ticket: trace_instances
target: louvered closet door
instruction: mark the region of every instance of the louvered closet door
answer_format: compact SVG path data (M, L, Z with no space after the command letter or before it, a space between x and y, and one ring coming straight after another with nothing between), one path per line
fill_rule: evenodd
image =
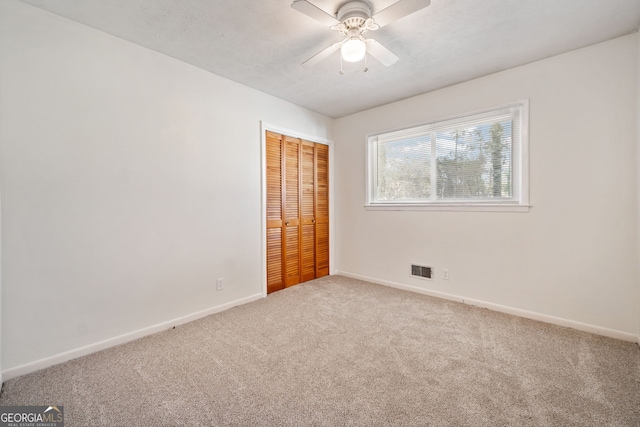
M282 193L282 165L283 161L282 152L282 136L267 132L266 137L266 180L267 202L266 222L267 228L267 293L279 290L284 288L283 251L284 236L283 235L283 221L282 208L283 204Z
M329 199L328 176L328 147L324 145L267 132L266 159L267 163L267 293L329 274Z
M315 155L316 173L315 186L316 212L315 216L316 234L316 246L315 250L316 260L316 278L329 275L329 150L327 145L319 144L315 144Z
M284 138L284 155L285 159L284 178L284 207L283 205L285 228L284 256L285 274L285 287L292 286L301 282L301 273L300 226L300 140L286 136Z
M301 209L301 234L302 242L301 246L302 260L302 282L316 278L316 260L315 201L315 144L307 141L302 141L302 159L301 170L302 174Z

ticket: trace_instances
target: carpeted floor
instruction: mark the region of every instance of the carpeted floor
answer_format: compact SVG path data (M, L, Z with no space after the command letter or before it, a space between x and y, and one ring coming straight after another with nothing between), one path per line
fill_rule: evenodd
M518 426L640 426L640 349L637 345L334 275L290 288L260 300L142 339L6 382L0 405L64 405L66 426Z

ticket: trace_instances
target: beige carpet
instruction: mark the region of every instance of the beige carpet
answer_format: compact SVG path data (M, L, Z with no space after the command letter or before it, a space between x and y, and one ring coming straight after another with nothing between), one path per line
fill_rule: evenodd
M267 298L149 337L6 382L0 405L64 405L67 426L436 426L640 426L640 349L636 344L615 340L333 275L273 294Z

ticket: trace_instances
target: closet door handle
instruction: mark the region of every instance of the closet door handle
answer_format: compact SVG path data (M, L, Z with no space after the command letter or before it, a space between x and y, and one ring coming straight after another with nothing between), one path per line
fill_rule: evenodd
M285 221L285 226L288 226L289 224L288 220L286 223Z
M311 222L314 223L317 221L314 219L312 219Z

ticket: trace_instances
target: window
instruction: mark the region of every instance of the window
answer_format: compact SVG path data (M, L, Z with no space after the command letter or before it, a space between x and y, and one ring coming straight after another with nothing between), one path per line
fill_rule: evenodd
M493 110L396 131L373 135L368 138L368 152L367 207L386 209L487 210L528 211L528 169L527 164L528 100Z

